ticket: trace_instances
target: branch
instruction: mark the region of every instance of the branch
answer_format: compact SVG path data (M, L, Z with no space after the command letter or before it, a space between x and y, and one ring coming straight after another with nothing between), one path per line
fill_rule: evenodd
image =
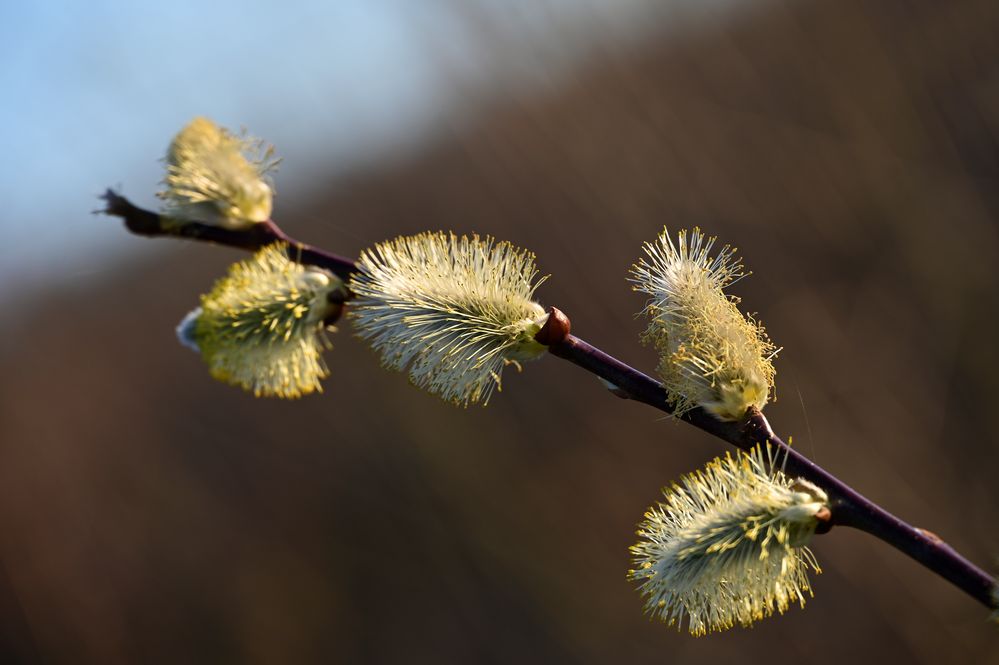
M272 243L279 241L289 243L289 258L299 263L316 266L328 270L345 281L358 269L353 261L300 242L289 237L272 221L254 224L245 229L233 230L196 222L186 222L179 224L159 214L137 207L124 197L109 188L100 198L107 203L102 213L122 218L127 229L134 234L150 237L168 236L208 242L252 251L256 251Z
M964 558L933 533L908 524L877 505L790 447L774 433L765 417L758 410L750 409L744 422L722 422L699 407L682 414L679 418L746 452L758 444L771 443L784 458L784 471L790 475L805 478L825 490L829 497L831 513L818 531L825 532L837 525L860 529L886 542L944 578L987 607L997 609L992 593L997 583L992 577ZM254 251L276 241L289 243L289 259L329 270L345 281L358 270L356 264L351 260L302 243L289 237L272 221L255 224L241 231L193 222L178 225L156 213L139 208L109 188L102 197L106 203L105 214L121 217L131 233L153 237L168 236L204 241ZM538 341L547 345L551 355L567 360L613 385L615 394L647 404L668 414L673 414L664 389L659 382L569 333L569 320L553 307L549 321L537 335Z

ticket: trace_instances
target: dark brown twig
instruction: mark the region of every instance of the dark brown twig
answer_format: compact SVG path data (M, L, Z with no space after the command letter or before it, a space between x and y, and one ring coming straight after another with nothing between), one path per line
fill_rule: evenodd
M300 242L289 237L272 221L252 225L244 229L233 230L196 222L174 223L168 218L136 206L115 191L108 189L101 197L106 203L103 213L122 218L127 229L135 234L151 237L168 236L201 241L253 251L277 241L286 242L289 246L289 258L299 263L320 267L330 271L346 281L357 269L353 261Z

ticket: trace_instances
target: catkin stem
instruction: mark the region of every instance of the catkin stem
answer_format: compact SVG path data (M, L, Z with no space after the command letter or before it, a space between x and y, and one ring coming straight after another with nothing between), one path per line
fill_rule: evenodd
M784 469L788 475L805 478L825 490L830 498L832 514L829 524L857 528L883 540L950 582L987 607L997 609L992 593L997 582L932 533L912 526L888 512L791 448L774 433L762 413L752 408L745 422L722 422L700 408L693 408L679 418L745 451L767 441L787 457ZM356 264L351 260L299 242L289 237L272 221L255 224L246 229L233 230L192 222L181 225L171 224L159 214L136 207L124 197L109 189L103 197L106 203L104 213L122 218L131 233L148 236L170 236L204 241L254 251L277 241L289 243L289 259L329 270L345 281L358 270ZM548 347L550 354L569 361L611 383L630 397L667 413L672 412L663 387L657 380L633 368L573 335L569 335Z

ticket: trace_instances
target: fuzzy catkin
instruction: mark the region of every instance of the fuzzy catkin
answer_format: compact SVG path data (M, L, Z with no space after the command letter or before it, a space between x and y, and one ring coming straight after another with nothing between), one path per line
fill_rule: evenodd
M235 135L206 118L197 117L179 132L171 143L166 156L167 172L163 182L167 188L157 194L164 202L163 214L176 222L193 221L235 229L244 228L270 218L274 188L265 174L274 169L279 161L273 157L273 149L257 139Z
M342 286L342 282L331 274L317 268L303 266L287 258L288 246L284 243L274 243L262 249L250 259L231 266L228 275L218 280L210 293L202 296L200 308L189 315L177 330L182 343L197 347L215 379L238 386L259 396L295 398L322 390L320 381L329 374L321 353L330 346L325 336L323 320L329 308L328 295Z
M747 274L732 248L726 244L715 257L709 256L716 239L706 237L695 227L688 238L686 230L678 232L676 244L665 229L654 243L643 245L647 256L633 266L631 279L634 289L651 295L644 312L651 320L642 338L656 347L660 356L658 372L677 417L699 405L720 420L738 420L752 405L762 410L773 391L775 372L772 361L777 351L760 323L740 313L737 298L725 294L722 290Z
M437 232L397 238L363 252L358 262L359 270L348 286L357 296L348 313L358 334L380 353L384 367L407 372L413 384L458 405L487 404L492 392L500 388L503 367L537 357L546 349L533 339L547 316L542 307L531 299L538 285L533 254L504 242Z
M663 490L665 500L650 508L638 530L641 540L631 548L636 568L629 573L646 599L646 611L670 625L685 623L694 636L749 624L778 612L783 613L794 603L804 605L806 595L812 595L807 570L821 571L806 545L817 527L817 513L829 502L824 491L805 480L788 478L775 466L769 450L758 447L751 452L714 459L704 470L685 475L679 483Z

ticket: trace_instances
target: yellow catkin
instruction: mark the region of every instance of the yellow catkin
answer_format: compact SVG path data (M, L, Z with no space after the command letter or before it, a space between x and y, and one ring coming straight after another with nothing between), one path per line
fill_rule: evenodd
M178 222L193 221L234 229L242 228L270 219L274 189L265 174L275 168L279 160L273 159L273 149L254 139L235 135L206 118L197 117L179 132L171 143L166 156L167 173L163 181L166 188L157 195L165 201L162 214Z
M737 298L725 294L723 289L747 274L731 247L725 245L714 259L710 255L715 239L706 237L695 227L688 240L687 231L680 231L675 244L665 229L655 242L643 246L647 256L633 267L631 280L635 289L651 296L644 311L650 320L643 339L656 347L660 355L658 371L676 414L681 415L698 405L721 420L738 420L751 405L763 409L773 391L775 371L772 361L777 352L760 323L740 313Z
M364 251L358 263L359 270L348 286L357 297L348 313L359 336L371 343L387 368L408 372L412 383L453 403L465 406L475 403L486 404L495 388L499 389L503 367L539 356L546 348L532 339L547 318L543 308L531 299L538 285L533 254L504 242L437 232L397 238Z
M713 460L704 470L685 475L677 484L663 490L665 500L650 508L638 530L639 542L631 548L635 567L628 576L639 583L647 612L670 625L686 625L694 636L750 624L778 612L783 613L792 604L804 605L806 595L812 595L807 570L820 571L814 557L806 546L817 525L816 515L828 502L825 492L807 481L789 478L775 468L768 449L757 448L750 454L742 453Z
M342 282L335 276L319 269L300 265L287 258L287 244L275 243L264 248L251 259L231 265L228 275L219 280L210 293L202 296L201 307L188 317L189 339L181 338L199 350L214 378L243 388L259 396L294 398L321 390L320 380L329 374L321 353L330 346L324 334L323 320L329 310L328 294L342 287Z

